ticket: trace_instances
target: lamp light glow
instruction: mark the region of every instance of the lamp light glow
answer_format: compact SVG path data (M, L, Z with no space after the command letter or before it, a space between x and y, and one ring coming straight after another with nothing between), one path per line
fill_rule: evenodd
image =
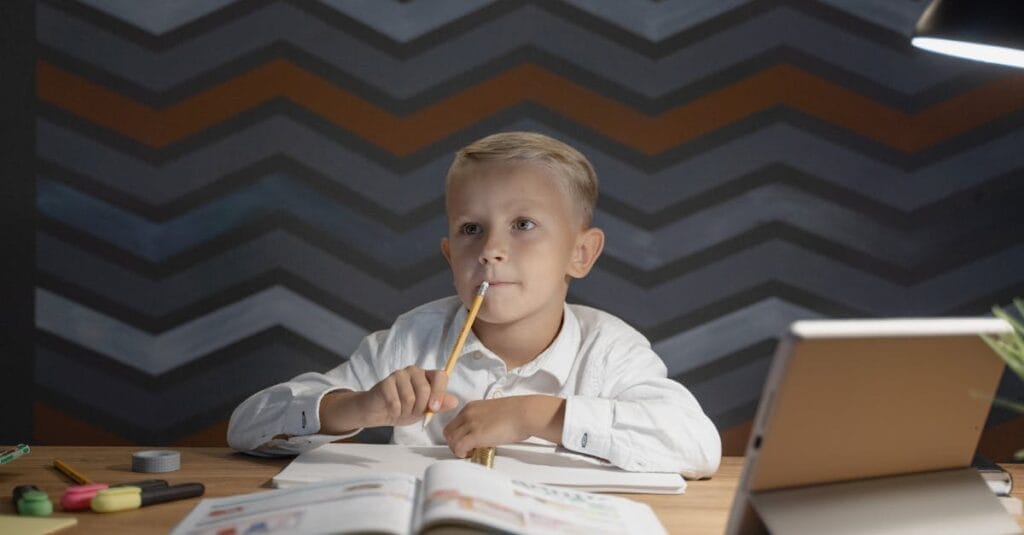
M1024 68L1024 0L933 0L917 22L911 41L913 46L934 52L973 60Z
M911 40L913 46L930 51L973 60L1010 66L1024 68L1024 51L1011 48L952 40L927 37L916 37Z

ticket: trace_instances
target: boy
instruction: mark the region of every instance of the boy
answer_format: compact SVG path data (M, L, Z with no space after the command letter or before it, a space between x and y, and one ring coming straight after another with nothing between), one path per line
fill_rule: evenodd
M347 362L324 374L307 373L259 392L242 403L231 416L227 439L233 448L257 454L290 454L353 435L365 427L394 425L393 442L417 445L446 443L457 457L466 457L474 447L501 445L537 436L575 451L604 458L626 470L679 472L688 477L707 477L718 468L721 444L716 430L690 392L668 377L663 363L642 335L612 315L588 307L565 304L570 279L586 277L604 247L604 233L590 224L597 197L597 178L591 165L580 152L552 138L531 132L492 134L458 151L446 178L446 206L449 230L440 247L451 269L457 295L429 303L400 316L390 329L369 335ZM477 289L484 280L491 284L451 378L442 371ZM427 407L437 414L424 429L421 425Z

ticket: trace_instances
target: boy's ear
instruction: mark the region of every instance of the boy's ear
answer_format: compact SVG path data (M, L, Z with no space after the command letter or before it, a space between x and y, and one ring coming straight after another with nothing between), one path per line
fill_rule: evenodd
M450 248L449 241L447 237L442 237L440 244L442 254L451 267L451 263Z
M580 233L577 238L572 257L567 272L572 278L582 278L587 275L597 260L603 250L605 238L602 230L592 227Z

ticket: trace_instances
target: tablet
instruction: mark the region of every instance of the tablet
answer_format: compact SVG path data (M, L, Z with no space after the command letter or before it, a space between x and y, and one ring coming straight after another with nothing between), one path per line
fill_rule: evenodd
M750 499L752 493L947 469L969 467L1005 363L979 337L1012 333L1011 325L1000 319L974 318L937 318L925 319L819 320L794 322L780 340L762 394L747 448L744 468L729 519L729 533L738 533L752 513Z

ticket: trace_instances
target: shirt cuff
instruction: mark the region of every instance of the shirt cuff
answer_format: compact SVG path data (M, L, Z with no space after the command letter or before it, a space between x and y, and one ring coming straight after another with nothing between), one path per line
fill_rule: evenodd
M613 410L612 400L575 396L571 396L566 401L565 415L563 425L562 444L566 449L605 459L613 459L612 450L614 446L611 440L611 431L613 420Z
M319 434L321 423L319 419L319 408L322 400L325 395L332 392L346 389L339 387L296 395L295 402L290 405L283 430L291 438L280 441L303 446L303 451L324 443L353 436L361 432L362 427L346 434L334 435ZM270 442L280 442L277 439Z

